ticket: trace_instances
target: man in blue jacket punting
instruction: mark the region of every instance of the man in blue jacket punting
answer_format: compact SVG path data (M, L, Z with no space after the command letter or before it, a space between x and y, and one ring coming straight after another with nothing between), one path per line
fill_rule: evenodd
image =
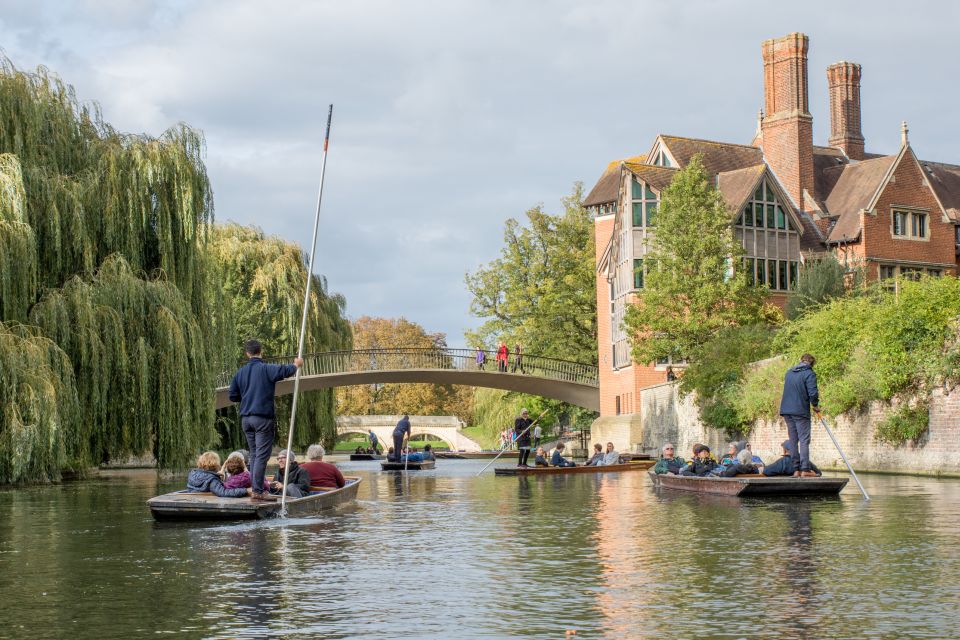
M249 360L236 374L231 383L228 396L231 401L239 403L239 409L242 427L247 440L252 459L251 476L253 491L251 499L255 501L272 501L277 499L262 491L267 465L273 446L276 430L275 407L274 400L276 383L294 375L303 364L303 360L297 357L292 365L281 365L267 364L262 361L262 345L256 340L251 340L245 343L245 351Z
M788 427L788 434L791 445L790 453L794 464L794 477L816 477L816 473L812 470L809 455L809 448L811 436L811 405L818 414L819 396L816 375L813 370L815 359L811 354L804 354L799 364L789 369L785 376L780 412Z

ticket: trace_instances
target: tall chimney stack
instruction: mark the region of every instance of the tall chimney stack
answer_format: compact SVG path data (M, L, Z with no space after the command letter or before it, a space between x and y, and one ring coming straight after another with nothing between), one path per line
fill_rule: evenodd
M803 190L813 194L814 174L813 165L812 118L808 109L808 84L807 63L808 37L800 33L792 33L786 36L764 41L762 47L764 70L765 116L761 124L763 153L769 164L798 206L804 209Z
M830 145L842 149L850 159L860 160L864 158L864 140L861 130L861 109L860 94L861 68L859 64L844 61L830 65L827 69L829 91L831 122L831 134L829 140Z

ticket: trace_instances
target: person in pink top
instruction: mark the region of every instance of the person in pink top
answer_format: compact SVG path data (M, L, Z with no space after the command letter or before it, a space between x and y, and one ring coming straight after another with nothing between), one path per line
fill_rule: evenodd
M230 454L227 458L221 470L221 475L225 479L224 486L228 488L250 488L252 485L251 475L246 466L243 454L237 451ZM264 482L265 490L269 490L269 483Z

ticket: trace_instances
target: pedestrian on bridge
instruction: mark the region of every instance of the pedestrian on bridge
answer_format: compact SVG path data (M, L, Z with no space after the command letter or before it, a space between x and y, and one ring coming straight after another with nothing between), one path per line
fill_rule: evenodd
M525 408L521 410L520 416L515 419L514 438L519 449L518 467L527 467L531 446L531 438L530 427L534 421L529 416L529 411Z
M486 354L484 350L479 346L476 349L476 363L479 370L483 371L486 360Z
M275 387L277 382L295 375L297 371L303 364L302 358L296 357L292 365L265 364L262 359L262 344L256 340L250 340L245 343L245 351L248 361L235 375L229 387L228 397L233 402L238 403L242 426L252 458L251 471L252 494L251 499L255 501L272 501L276 499L263 491L266 469L272 450L276 433L275 402Z
M523 355L522 346L518 341L514 348L514 360L512 368L512 372L515 373L519 369L521 373L525 373L523 366L522 357Z
M509 350L504 341L501 341L498 348L496 356L499 372L507 372L508 370Z
M405 443L409 438L411 434L411 425L409 420L409 416L405 414L397 424L393 432L392 436L394 444L395 458L395 462L401 462L404 449Z

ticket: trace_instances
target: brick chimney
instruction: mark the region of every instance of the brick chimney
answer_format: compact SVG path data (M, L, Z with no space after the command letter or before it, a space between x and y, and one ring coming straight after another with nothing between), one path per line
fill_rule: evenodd
M764 41L762 45L764 72L765 115L761 124L763 153L767 161L797 205L804 209L802 193L806 190L813 195L814 174L813 165L812 118L808 109L808 84L807 63L808 37L800 33L792 33L786 36Z
M828 66L827 71L830 103L831 125L830 145L842 149L849 158L860 161L864 158L864 140L861 130L861 112L860 95L861 65L844 61Z

